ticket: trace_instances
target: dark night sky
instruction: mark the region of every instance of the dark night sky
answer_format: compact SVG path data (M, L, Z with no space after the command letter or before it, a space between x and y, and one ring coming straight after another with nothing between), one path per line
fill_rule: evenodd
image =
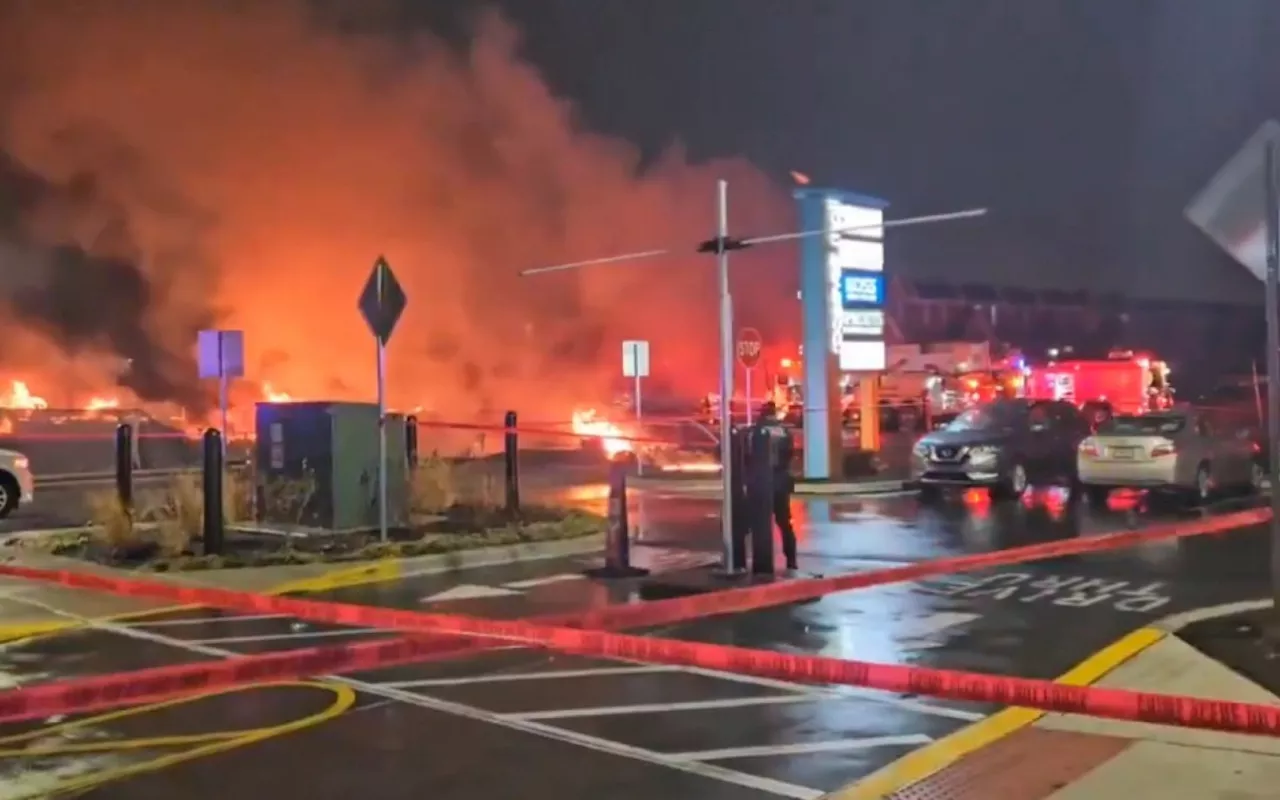
M524 52L558 91L578 104L585 125L627 138L651 153L679 139L694 157L741 155L783 180L789 169L801 170L819 183L884 196L899 216L987 204L990 220L898 235L890 244L892 264L905 274L1077 288L1091 286L1139 296L1251 300L1261 292L1252 277L1222 256L1181 217L1189 198L1264 118L1280 113L1280 55L1267 56L1263 42L1280 38L1280 4L1272 0L968 0L509 0L482 4L460 0L422 0L401 12L404 22L460 31L468 14L481 5L500 8L525 34Z

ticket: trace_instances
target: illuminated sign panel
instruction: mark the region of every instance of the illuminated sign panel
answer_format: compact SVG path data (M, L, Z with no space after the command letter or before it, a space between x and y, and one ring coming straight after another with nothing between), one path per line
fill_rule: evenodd
M883 213L881 209L856 205L828 196L824 202L826 240L826 271L828 287L829 338L831 351L837 355L841 371L872 371L884 369L884 306L886 298L886 281L884 273ZM879 311L878 318L867 318L867 311Z
M883 307L885 296L885 282L883 274L844 270L840 276L840 290L842 309L841 317L847 316L842 312L868 306Z
M885 315L883 310L857 310L846 313L841 328L842 339L849 337L883 337L885 326Z
M845 340L842 345L839 355L839 368L846 372L861 372L882 371L886 369L886 346L883 340Z

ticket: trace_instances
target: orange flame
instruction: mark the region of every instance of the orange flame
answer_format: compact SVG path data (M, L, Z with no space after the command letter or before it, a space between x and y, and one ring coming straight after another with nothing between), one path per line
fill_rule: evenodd
M110 397L100 397L96 396L91 398L86 402L85 410L92 411L115 409L120 407L120 402L118 398Z
M0 394L0 407L16 409L48 409L48 403L44 398L34 395L27 384L23 381L13 379L10 384L10 390L7 396Z
M262 393L265 400L272 403L289 402L293 399L288 393L275 390L271 384L264 382L262 385Z
M578 435L599 439L606 455L611 458L621 453L633 451L631 443L625 439L622 431L615 425L606 420L596 418L597 413L593 408L583 410L575 410L572 414L572 431Z

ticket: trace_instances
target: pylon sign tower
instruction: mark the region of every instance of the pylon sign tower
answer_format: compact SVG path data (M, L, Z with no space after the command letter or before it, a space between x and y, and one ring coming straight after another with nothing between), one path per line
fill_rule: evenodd
M886 284L883 242L884 200L840 190L807 188L794 191L803 230L824 230L824 235L801 240L800 267L800 293L802 308L803 379L804 413L803 428L804 478L818 480L841 477L843 460L841 374L854 372L868 388L885 368L885 342L884 331Z

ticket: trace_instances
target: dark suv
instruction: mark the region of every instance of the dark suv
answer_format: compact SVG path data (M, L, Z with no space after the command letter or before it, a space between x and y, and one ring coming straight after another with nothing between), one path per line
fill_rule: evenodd
M1089 422L1074 405L1066 402L1011 399L995 401L966 410L945 426L922 437L915 445L911 460L911 478L926 499L945 487L987 487L996 499L1021 497L1031 481L1066 479L1073 484L1078 445L1092 432Z

